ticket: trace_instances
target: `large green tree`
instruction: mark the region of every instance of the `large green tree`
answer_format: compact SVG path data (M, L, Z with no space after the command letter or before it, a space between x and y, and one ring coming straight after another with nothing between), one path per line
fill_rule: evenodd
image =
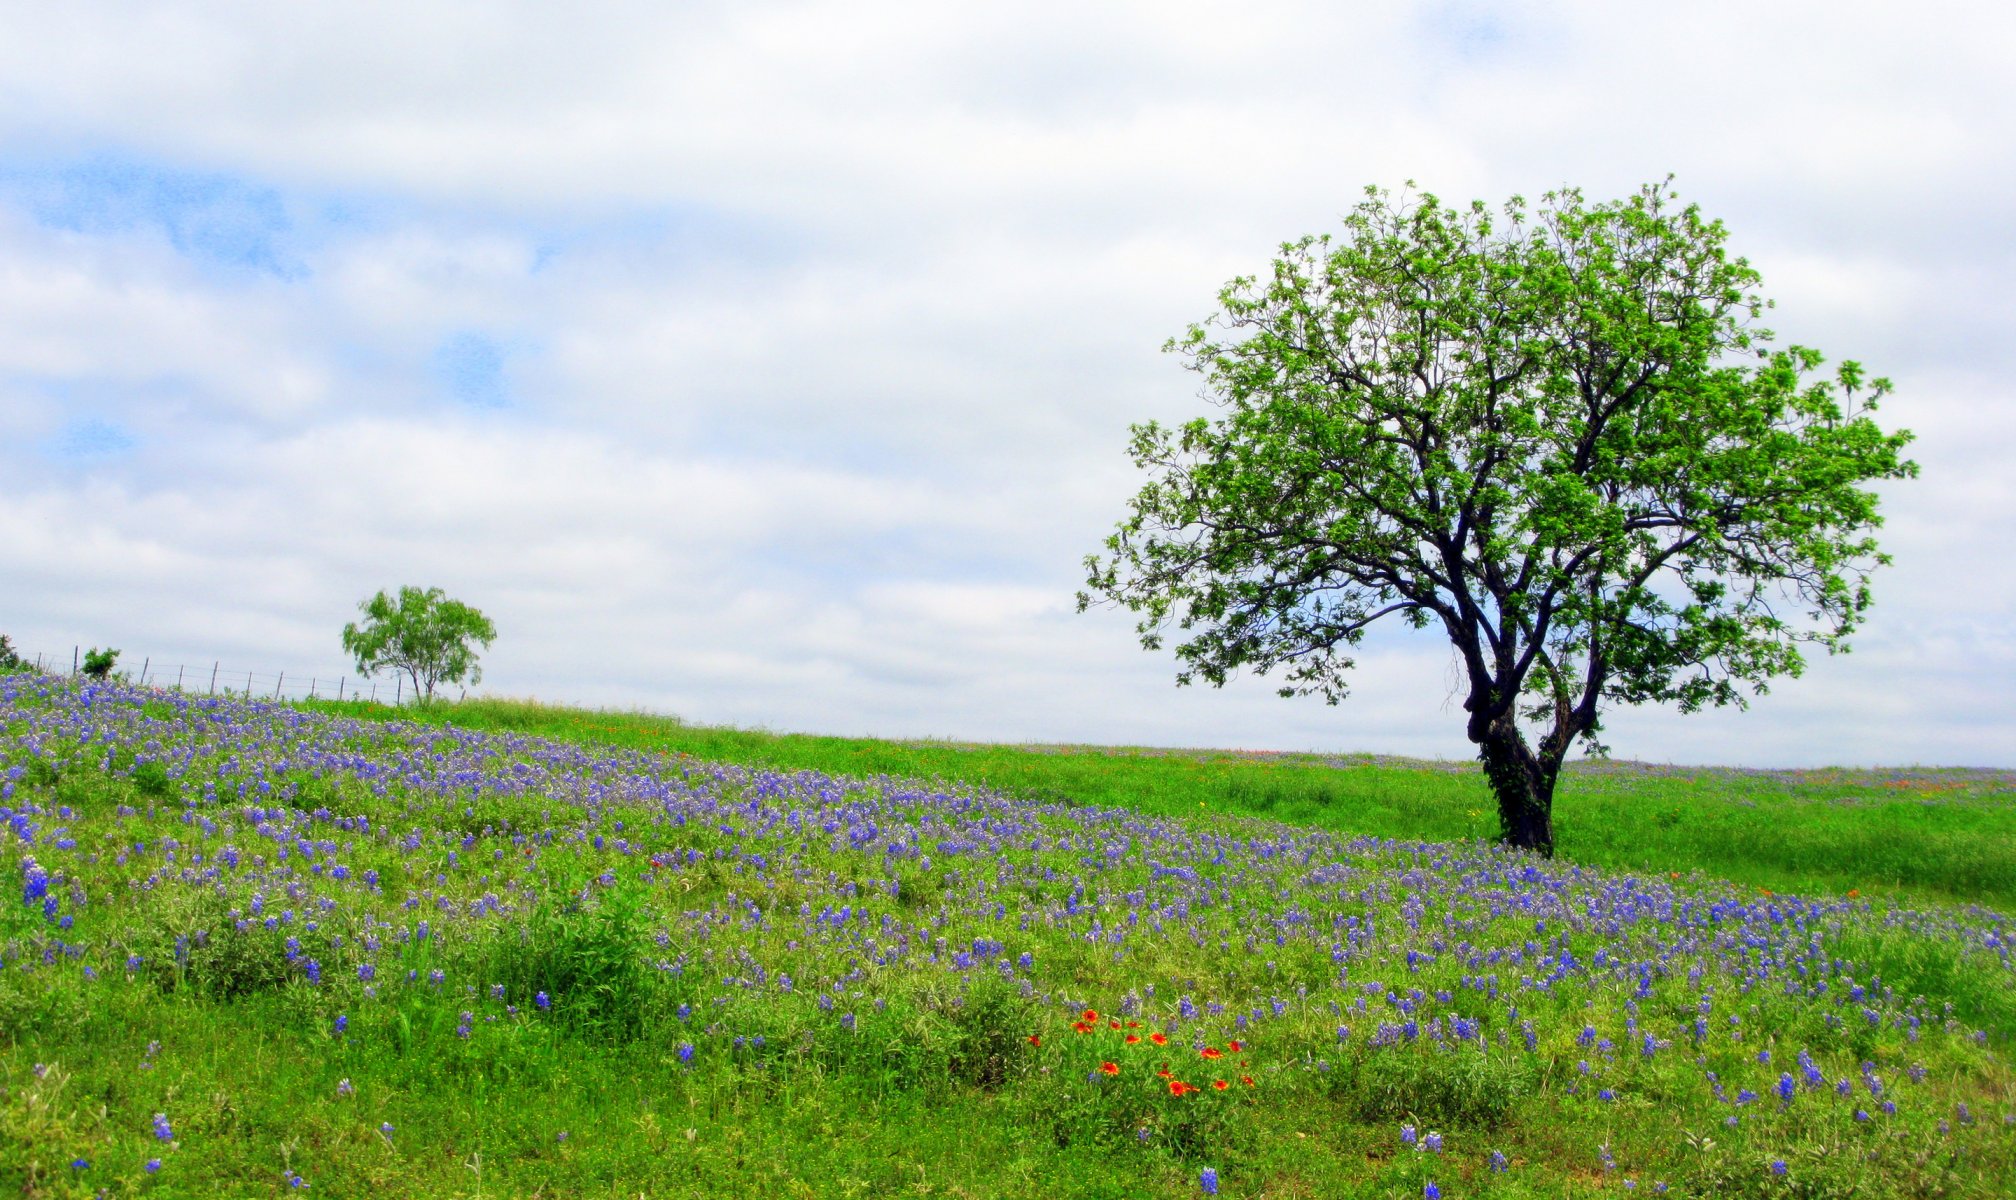
M406 585L395 598L383 591L358 605L365 621L346 625L342 632L342 648L354 657L358 671L366 676L383 669L405 674L413 683L415 694L422 704L431 702L438 683L480 682L475 646L488 647L497 635L493 624L480 611L446 596L440 588L423 589Z
M1185 355L1224 414L1169 429L1152 422L1132 427L1131 458L1152 476L1089 571L1080 611L1099 598L1136 612L1143 647L1157 649L1174 623L1180 683L1283 669L1282 694L1345 698L1351 650L1374 622L1390 616L1446 635L1467 673L1466 730L1496 795L1504 841L1551 855L1553 787L1576 739L1596 741L1605 705L1673 702L1684 712L1734 703L1803 668L1802 644L1841 650L1870 605L1869 571L1887 561L1869 533L1881 523L1869 481L1916 475L1901 453L1911 434L1885 432L1867 415L1892 386L1843 361L1833 382L1806 377L1825 360L1810 348L1771 352L1733 313L1759 314L1756 271L1723 253L1724 229L1654 183L1626 200L1585 209L1579 189L1549 192L1536 214L1514 195L1498 227L1479 200L1464 214L1423 193L1411 206L1376 188L1345 220L1349 236L1284 243L1268 278L1238 277L1220 292L1221 313L1164 346Z

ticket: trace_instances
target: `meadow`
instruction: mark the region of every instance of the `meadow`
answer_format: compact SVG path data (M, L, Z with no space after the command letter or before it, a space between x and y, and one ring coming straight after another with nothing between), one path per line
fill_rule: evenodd
M1358 758L882 742L694 728L661 718L506 703L443 705L422 714L367 706L281 705L16 673L0 682L0 1187L26 1195L775 1196L2005 1196L2016 1173L2016 976L2007 908L2016 884L2016 808L2005 776L1959 772L1772 774L1592 765L1563 783L1555 861L1491 847L1488 797L1468 770Z

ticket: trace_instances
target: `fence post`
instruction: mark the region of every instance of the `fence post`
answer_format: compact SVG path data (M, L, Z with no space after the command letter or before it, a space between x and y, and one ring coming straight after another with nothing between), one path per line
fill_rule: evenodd
M311 699L315 698L317 684L320 677L311 677L311 687L309 697Z
M337 699L339 703L342 699L344 691L345 677L339 677L339 691Z
M281 671L276 679L276 685L274 697L277 701L281 692L281 688L284 683L284 670Z
M399 705L402 701L403 695L403 677L395 675L395 706Z
M145 657L143 660L143 669L140 677L138 686L144 687L149 667L151 664L151 657Z
M213 661L213 673L210 681L209 694L214 695L218 670L220 663Z
M251 695L251 689L253 677L253 673L248 670L245 694L248 701Z
M79 671L79 652L81 647L73 645L73 669L72 673L73 677L77 675Z
M375 704L375 692L376 682L374 677L372 682L370 698L371 702Z

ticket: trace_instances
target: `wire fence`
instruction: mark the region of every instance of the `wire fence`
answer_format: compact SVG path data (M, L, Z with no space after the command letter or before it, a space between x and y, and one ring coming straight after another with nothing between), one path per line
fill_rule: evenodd
M364 700L401 705L414 698L408 682L402 674L386 680L341 675L317 675L309 672L265 671L228 666L217 660L210 663L153 663L150 656L143 656L137 668L122 656L120 664L110 673L137 686L167 689L193 694L242 696L246 698ZM22 661L47 674L79 675L83 671L84 654L80 646L66 659L58 654L17 652Z

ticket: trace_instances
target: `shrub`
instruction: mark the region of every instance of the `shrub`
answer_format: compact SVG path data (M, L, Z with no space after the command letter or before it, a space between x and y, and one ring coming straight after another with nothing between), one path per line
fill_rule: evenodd
M1473 1052L1421 1051L1374 1052L1332 1074L1333 1083L1361 1119L1385 1122L1411 1118L1432 1126L1492 1128L1505 1124L1519 1098L1532 1089L1533 1081L1522 1063Z
M102 680L109 678L120 652L117 648L100 649L95 647L85 654L81 668L82 674L93 679Z

